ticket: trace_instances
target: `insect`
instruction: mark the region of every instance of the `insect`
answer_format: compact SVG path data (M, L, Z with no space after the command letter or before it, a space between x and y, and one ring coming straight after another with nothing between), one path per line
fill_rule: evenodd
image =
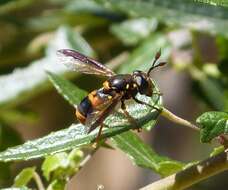
M156 64L157 61L160 57L162 51L158 51L156 54L152 65L147 72L137 70L130 74L116 74L111 70L100 63L76 51L68 49L62 49L57 51L57 54L60 60L60 62L66 65L72 70L83 73L88 74L102 75L108 78L100 89L94 90L87 95L79 104L76 109L76 116L79 122L89 127L88 133L89 133L99 126L100 126L98 134L96 139L97 143L101 134L103 126L104 126L103 122L108 115L111 114L118 103L121 103L121 108L124 114L127 118L129 122L137 128L137 123L134 118L130 115L126 109L125 100L132 99L136 102L140 104L146 105L159 111L161 111L154 106L140 100L135 97L139 93L150 97L154 94L153 90L154 86L151 80L150 75L151 71L156 67L164 65L167 62L160 62Z

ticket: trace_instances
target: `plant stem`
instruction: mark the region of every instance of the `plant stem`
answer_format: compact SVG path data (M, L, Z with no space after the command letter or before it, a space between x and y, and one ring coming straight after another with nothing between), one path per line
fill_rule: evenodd
M199 163L181 171L177 173L160 180L153 183L140 189L141 190L181 190L189 187L203 180L228 169L228 149L225 150L225 151L215 156L209 158Z
M172 121L181 125L183 125L192 129L199 131L199 128L190 122L177 116L165 108L163 108L161 114L163 116L171 121Z
M96 152L98 150L99 146L98 146L95 148L87 155L86 156L80 163L79 166L79 170L83 168L85 165L92 157Z
M38 189L39 190L45 190L45 188L40 177L37 173L38 172L34 172L33 177L33 178L37 185Z

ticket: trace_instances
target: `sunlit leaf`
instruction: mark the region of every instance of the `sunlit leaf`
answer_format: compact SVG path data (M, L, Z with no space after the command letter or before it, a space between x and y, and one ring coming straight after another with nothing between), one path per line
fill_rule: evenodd
M157 20L153 18L140 18L136 19L133 19L125 21L119 24L115 24L111 26L111 32L117 36L124 44L129 45L133 45L137 44L140 40L144 39L150 35L150 33L154 31L157 27Z
M75 174L79 169L78 167L80 162L83 157L83 152L77 149L75 149L68 154L64 152L63 153L59 153L52 155L46 157L44 163L43 161L42 168L43 174L47 180L53 179L57 179L60 180L66 178L68 178Z
M87 135L88 128L80 124L74 124L67 129L52 133L49 135L42 138L31 141L29 141L24 144L17 147L12 148L0 153L0 161L25 160L31 159L45 156L49 154L81 147L91 144L95 139L99 130L94 131ZM126 118L121 112L116 112L107 118L104 123L109 127L104 130L101 139L115 135L128 130L134 126L130 126ZM136 104L130 104L127 108L128 112L137 120L139 125L143 127L145 124L153 122L154 123L158 115L157 111L152 109L147 106ZM143 96L138 96L138 98L144 101L153 105L155 102L158 107L161 105L161 96L155 95L151 98ZM64 86L63 90L59 91L60 93L64 92L64 96L71 97L71 89ZM61 79L61 83L55 83L55 88L59 84L63 84L63 79ZM65 81L64 85L68 85L70 83ZM51 81L55 82L58 77L54 77L56 79ZM48 76L51 77L56 75L53 74ZM78 101L74 103L79 103ZM82 92L82 90L79 91ZM66 99L69 100L69 98Z
M228 16L227 7L215 6L208 4L204 4L202 5L201 1L192 1L174 0L170 1L164 0L137 0L133 1L129 0L95 0L98 2L107 7L127 14L133 17L155 17L160 21L172 27L178 26L183 27L189 28L194 30L201 31L212 34L221 34L228 37L228 24L227 20Z
M12 73L5 75L0 76L0 83L1 89L0 100L0 104L4 104L4 106L11 106L22 102L33 96L37 95L37 93L43 90L47 87L47 76L45 72L46 70L61 74L67 72L67 68L63 65L58 63L56 56L56 50L64 48L70 48L75 49L89 56L93 56L93 51L83 38L78 33L74 32L70 29L65 27L61 27L57 32L53 40L49 44L46 50L46 57L39 60L35 61L25 68L15 69Z
M16 130L7 125L3 123L1 123L0 126L0 151L2 151L9 147L15 146L23 142ZM1 188L3 185L8 185L11 175L11 170L10 163L0 163L0 184Z
M228 134L228 113L224 112L220 112L210 111L212 112L207 112L198 117L196 121L200 126L200 134L201 142L207 143L208 142L209 142L216 137L222 134Z
M65 189L66 184L66 180L55 180L50 184L49 185L47 189L48 190L61 190Z
M225 150L224 146L218 146L220 147L215 147L211 153L210 152L210 157L217 155Z
M51 155L47 157L46 158L42 165L42 168L43 174L48 181L50 178L50 176L51 172L52 172L58 168L66 168L69 164L69 162L67 158L67 153L63 152L64 153L58 153L54 155Z
M29 167L31 168L26 168L21 171L16 177L14 181L14 186L17 187L22 187L27 185L33 177L35 171L35 167Z
M166 60L170 53L170 45L167 39L164 34L155 34L157 35L152 35L152 36L145 39L144 42L139 45L139 47L134 50L129 57L129 58L125 63L121 65L120 69L118 71L121 73L130 73L135 70L139 70L146 71L149 69L152 64L152 62L154 59L154 57L159 50L161 49L161 56L160 60Z
M88 128L80 124L73 124L68 128L60 131L54 132L46 136L32 141L28 141L22 145L12 148L10 148L5 151L0 153L0 161L26 160L42 157L51 154L75 148L79 148L84 147L92 143L96 138L98 131L97 129L89 134L87 132ZM102 133L101 139L113 136L120 133L127 131L134 126L129 125L127 121L121 113L117 113L110 116L106 119L105 124L109 126L109 128L104 129ZM142 126L148 122L157 118L158 114L155 110L148 109L147 107L139 105L133 105L128 107L129 113L137 120L139 125Z
M224 0L208 0L206 1L199 1L202 3L209 4L215 6L221 6L228 7L228 1Z
M181 170L184 165L184 164L181 163L170 159L165 157L160 156L151 149L151 147L144 143L137 135L132 132L125 132L125 133L112 137L112 141L114 145L120 149L129 156L129 157L135 164L140 166L141 167L149 168L153 170L163 176L166 176Z
M66 80L59 76L49 72L47 72L48 75L50 80L53 84L57 90L71 105L75 105L79 103L82 99L84 97L87 95L87 92L83 91L85 90L82 90L70 82Z
M21 187L19 188L15 187L12 187L8 188L4 188L0 190L31 190L29 188L25 187Z

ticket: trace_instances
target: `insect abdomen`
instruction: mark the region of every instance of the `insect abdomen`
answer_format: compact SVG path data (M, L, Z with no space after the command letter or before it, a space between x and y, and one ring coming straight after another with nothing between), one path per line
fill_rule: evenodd
M85 121L88 113L92 112L92 104L88 96L86 96L77 107L76 114L77 119L83 124L85 124Z
M102 107L107 100L111 97L109 94L105 94L103 90L103 88L100 88L102 89L92 91L92 92L88 94L89 95L85 97L77 107L76 114L77 119L83 124L85 124L86 119L88 115L94 111L94 109L101 110L102 110Z

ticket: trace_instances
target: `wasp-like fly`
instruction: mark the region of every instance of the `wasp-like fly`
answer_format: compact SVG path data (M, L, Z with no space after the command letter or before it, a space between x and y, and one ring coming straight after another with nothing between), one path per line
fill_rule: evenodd
M76 51L68 49L62 49L58 50L57 54L60 59L60 61L66 65L72 70L83 73L88 74L102 75L108 78L100 89L90 92L79 104L76 109L76 116L79 122L89 127L89 133L100 125L100 128L97 137L97 142L100 136L103 126L103 122L107 116L108 116L112 113L119 102L121 103L121 108L124 114L127 118L129 122L137 128L137 123L133 117L128 113L126 109L125 100L132 99L136 101L137 103L149 106L159 111L156 107L140 100L135 97L139 93L150 97L154 94L153 92L154 86L150 78L150 74L153 69L157 67L165 64L165 62L156 63L159 58L161 54L161 51L158 51L155 56L155 58L151 66L147 72L137 70L130 74L116 74L111 70L100 63Z

